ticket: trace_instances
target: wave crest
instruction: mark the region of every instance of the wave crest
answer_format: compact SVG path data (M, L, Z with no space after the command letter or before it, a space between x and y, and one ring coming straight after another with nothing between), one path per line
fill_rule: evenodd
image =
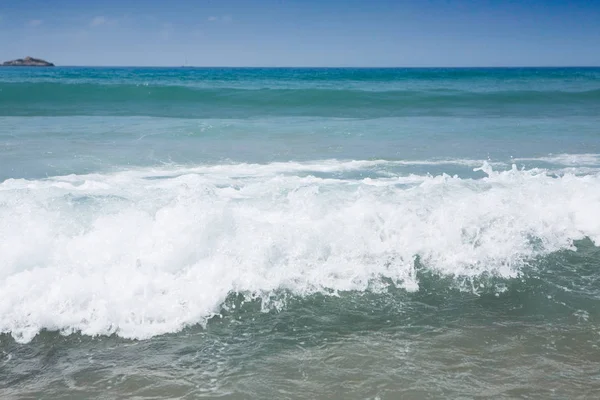
M202 322L216 314L229 294L239 292L261 297L282 289L302 297L315 292L369 291L373 282L390 281L408 290L419 290L414 257L429 270L448 276L470 277L488 274L514 278L528 260L573 246L573 241L587 237L600 244L600 175L554 175L543 169L496 171L487 163L481 169L488 175L481 179L464 179L454 176L390 176L383 178L324 178L294 175L300 169L292 162L263 165L221 165L209 167L142 169L109 174L75 175L38 180L8 180L0 184L0 288L0 332L11 333L18 341L29 341L42 329L80 332L91 335L116 333L126 338L146 338ZM316 171L349 168L367 168L382 161L329 162L310 163Z

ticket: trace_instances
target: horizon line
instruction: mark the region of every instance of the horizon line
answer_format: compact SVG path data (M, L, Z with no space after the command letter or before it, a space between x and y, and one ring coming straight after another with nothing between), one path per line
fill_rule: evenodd
M514 65L496 66L486 65L464 66L446 66L442 65L438 66L296 66L292 65L286 66L259 66L241 66L219 65L199 65L195 66L189 65L94 65L90 64L74 65L56 65L47 67L45 66L4 66L0 63L0 67L13 68L171 68L194 69L226 68L231 69L254 69L252 68L287 69L293 68L300 69L474 69L478 69L537 68L600 68L600 65Z

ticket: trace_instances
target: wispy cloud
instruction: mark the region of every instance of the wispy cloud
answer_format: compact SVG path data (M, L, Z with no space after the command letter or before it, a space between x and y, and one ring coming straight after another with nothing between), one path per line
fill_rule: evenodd
M43 22L43 21L38 19L34 19L27 22L27 26L32 27L36 27L40 26Z
M103 16L96 16L90 21L89 26L93 28L104 26L110 26L114 25L123 20L124 19L116 19L110 18Z
M223 22L227 23L232 22L232 17L229 15L225 15L223 16L209 16L207 20L210 22Z
M96 16L91 20L90 25L91 27L95 27L103 25L108 23L108 21L106 17L102 16Z

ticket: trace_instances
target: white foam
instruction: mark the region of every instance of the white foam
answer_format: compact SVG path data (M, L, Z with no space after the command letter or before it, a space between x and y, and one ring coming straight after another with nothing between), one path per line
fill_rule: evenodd
M578 166L600 166L600 154L585 153L583 154L563 154L549 155L545 157L529 158L515 158L514 161L526 161L543 162L547 163L573 167Z
M383 161L327 162L256 165L247 164L130 170L112 174L73 175L40 180L8 180L0 184L0 329L27 343L43 328L94 335L116 333L122 337L143 339L205 321L218 311L229 293L242 292L265 297L282 288L301 296L320 291L367 290L369 283L385 276L408 290L419 289L414 269L415 255L429 268L447 275L474 276L485 273L514 277L527 259L571 247L573 240L588 237L600 244L600 176L568 174L555 178L543 170L495 172L486 162L481 169L489 176L475 180L446 176L403 176L359 179L298 176L289 173L310 169L324 171L366 168Z
M342 161L333 159L304 162L275 162L267 164L250 164L246 163L230 164L204 165L182 168L175 167L160 170L167 176L171 176L184 173L192 173L231 176L235 177L266 176L277 174L310 173L333 173L386 168L400 166L441 166L456 165L470 167L477 167L486 162L493 166L504 166L508 164L501 162L492 162L484 160L466 159L445 159L423 160L346 160Z

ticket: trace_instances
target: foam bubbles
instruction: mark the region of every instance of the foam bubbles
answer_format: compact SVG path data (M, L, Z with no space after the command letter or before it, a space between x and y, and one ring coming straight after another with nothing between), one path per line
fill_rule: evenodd
M549 155L545 157L531 158L517 158L513 160L517 161L534 161L567 166L600 166L600 154L589 154L561 154Z
M383 161L328 162L220 165L185 168L137 169L111 174L72 175L41 180L8 180L0 184L0 331L9 332L19 341L28 342L42 329L98 335L115 333L126 338L147 338L203 322L218 312L229 293L240 292L265 298L282 288L300 296L316 292L363 291L382 285L369 285L384 277L409 290L419 290L414 265L415 256L430 270L453 276L470 277L484 273L516 277L524 263L537 256L572 247L573 241L587 237L600 244L600 176L567 174L557 177L541 169L497 172L486 162L481 169L488 176L482 179L464 179L454 176L393 176L361 178L311 176L310 172L358 170L388 163Z

